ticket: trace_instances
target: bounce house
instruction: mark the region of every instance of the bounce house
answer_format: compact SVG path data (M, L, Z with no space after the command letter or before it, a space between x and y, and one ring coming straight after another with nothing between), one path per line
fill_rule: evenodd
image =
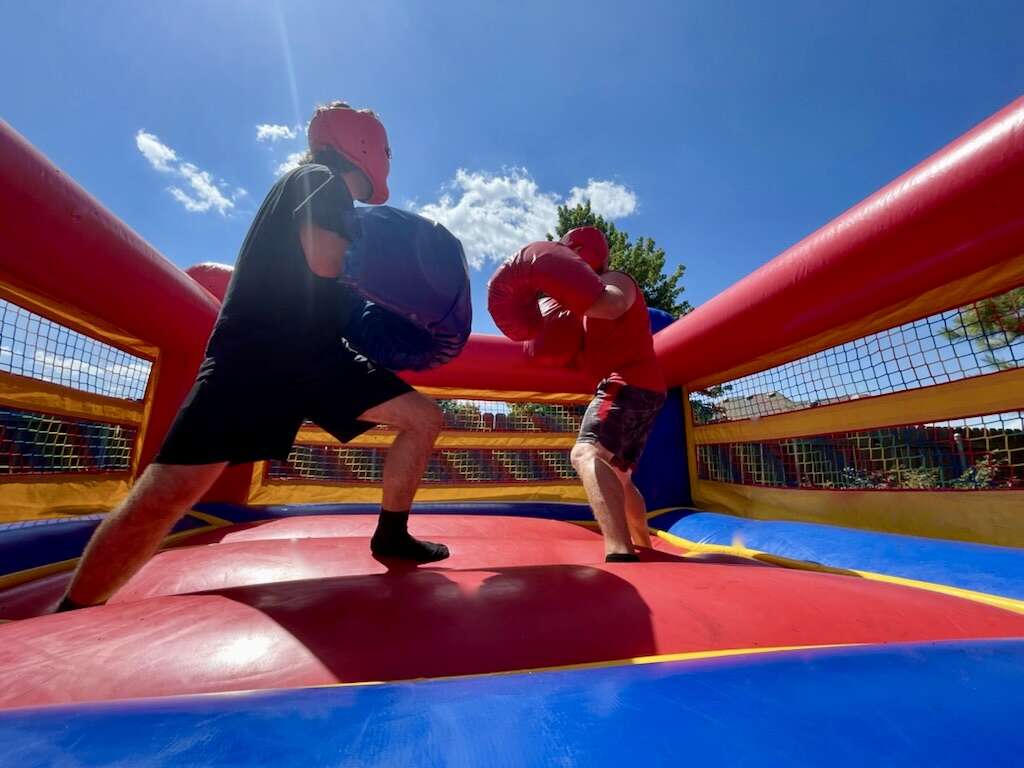
M0 765L546 766L715 765L1015 765L1024 751L1018 717L1024 706L1024 231L1024 99L1019 100L678 321L653 313L656 351L672 392L637 472L656 545L637 563L604 563L601 538L568 457L592 386L573 370L528 365L520 343L475 333L453 362L406 379L440 404L446 418L414 508L411 531L449 544L451 559L417 568L392 567L372 558L367 545L379 499L383 455L394 434L379 427L342 446L313 425L304 426L287 460L234 467L172 532L163 550L105 605L51 615L91 532L151 460L194 377L223 292L215 270L182 271L166 260L5 124L0 123L0 736Z

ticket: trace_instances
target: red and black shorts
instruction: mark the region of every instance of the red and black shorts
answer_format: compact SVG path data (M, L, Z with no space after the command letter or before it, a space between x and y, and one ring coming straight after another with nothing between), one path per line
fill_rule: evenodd
M655 421L666 399L665 393L631 386L612 379L605 379L599 385L595 396L585 412L577 442L596 444L606 448L612 455L612 464L625 471L634 469L639 460Z

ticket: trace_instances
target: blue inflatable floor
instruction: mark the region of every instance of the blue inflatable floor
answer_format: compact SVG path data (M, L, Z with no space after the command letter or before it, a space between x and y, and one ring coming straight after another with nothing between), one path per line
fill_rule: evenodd
M745 547L790 558L815 562L835 567L881 573L1024 600L1024 550L1020 549L858 530L811 523L778 521L753 520L715 513L682 510L659 515L650 522L653 526L685 539L698 542L728 545L739 539Z
M21 768L58 765L163 767L216 766L571 766L698 765L818 767L1016 765L1024 751L1024 731L1018 725L1024 705L1024 640L990 641L836 648L702 660L399 684L306 689L254 694L212 695L0 713L0 763Z

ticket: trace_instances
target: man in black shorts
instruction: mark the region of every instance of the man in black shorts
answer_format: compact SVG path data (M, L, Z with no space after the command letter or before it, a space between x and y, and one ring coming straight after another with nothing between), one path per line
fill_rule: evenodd
M103 603L150 559L172 527L205 493L228 465L287 457L302 422L307 418L344 442L381 423L398 431L384 464L382 510L370 545L374 555L427 563L448 557L445 545L416 540L406 531L409 510L443 419L438 405L349 347L342 336L354 299L337 281L349 242L357 237L352 199L378 204L386 202L390 152L384 127L373 113L336 102L317 110L309 126L310 152L304 163L278 180L265 199L247 235L196 381L153 463L141 475L125 501L104 519L88 544L58 611Z

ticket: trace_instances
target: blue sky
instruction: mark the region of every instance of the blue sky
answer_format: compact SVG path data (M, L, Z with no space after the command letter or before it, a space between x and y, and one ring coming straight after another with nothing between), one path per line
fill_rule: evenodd
M700 304L1024 92L1024 60L1019 43L1024 7L1020 2L515 2L192 2L109 2L11 3L4 7L6 35L0 51L0 115L177 264L233 260L253 214L288 154L301 149L302 139L257 140L258 125L302 126L316 103L340 97L377 110L386 121L394 151L391 204L435 215L462 237L475 263L476 330L494 331L485 309L484 286L496 260L549 228L554 204L589 195L632 234L654 237L668 252L670 264L686 264L687 299Z

